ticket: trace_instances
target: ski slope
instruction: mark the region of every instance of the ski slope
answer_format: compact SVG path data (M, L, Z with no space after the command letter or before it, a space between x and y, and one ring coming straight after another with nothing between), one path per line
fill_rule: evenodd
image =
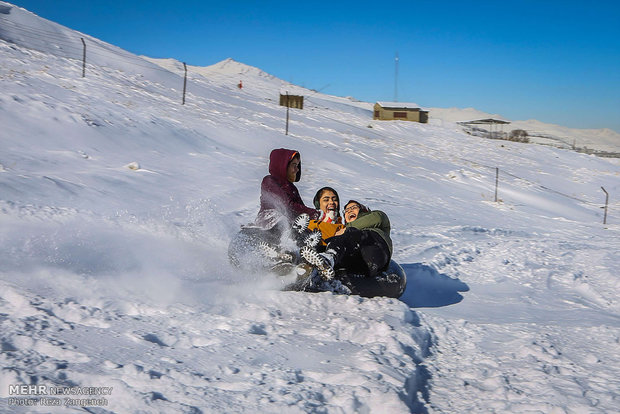
M182 105L184 67L180 62L140 57L0 1L0 412L195 413L247 412L324 413L458 413L463 412L618 413L620 382L620 201L620 162L561 149L477 138L462 133L448 111L428 124L372 121L372 104L310 91L230 59L206 68L188 67L186 102ZM303 171L298 187L306 204L324 184L338 189L342 201L355 198L390 215L395 258L408 274L408 289L400 300L279 291L286 282L271 275L239 273L228 264L226 249L239 226L254 219L271 148L290 147L302 153ZM304 110L290 110L289 136L284 134L286 110L277 104L280 92L305 95ZM42 394L18 393L15 385L43 385ZM86 77L82 77L82 37L87 44ZM611 195L605 226L603 186ZM495 199L496 167L499 171L498 203ZM53 388L69 394L51 394Z

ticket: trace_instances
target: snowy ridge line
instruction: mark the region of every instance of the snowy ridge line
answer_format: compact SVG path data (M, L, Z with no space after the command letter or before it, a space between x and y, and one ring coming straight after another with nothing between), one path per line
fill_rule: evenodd
M544 185L516 175L508 172L503 169L498 167L494 167L461 157L449 154L445 151L417 142L411 142L412 145L421 147L437 154L445 154L449 156L466 162L493 170L497 168L503 173L514 178L519 179L539 187L544 190L560 195L590 206L599 207L602 203L596 203L581 199L558 191ZM349 123L346 121L338 120L322 114L322 117L327 118L333 121L374 134L385 139L389 139L389 137L380 132L372 131L367 131L363 127ZM307 98L306 100L320 107L320 105Z
M108 55L104 55L90 49L89 49L87 45L87 66L100 68L111 67L109 66L104 66L88 61L88 57L93 55L118 62L124 62L121 60L112 58ZM131 63L136 66L137 66L162 72L167 73L175 73L168 70L159 67L155 65L153 66L147 66L143 64L140 64L138 60L139 58L127 56L127 58L135 60L136 61ZM78 53L81 54L83 49L69 44L65 43L63 47L67 49L72 48ZM82 62L82 57L61 56L55 55L56 56L73 61ZM46 51L30 47L23 46L19 46L29 50L35 50L41 53L47 54L49 52ZM10 43L14 42L5 40L5 42ZM32 37L33 39L37 39L39 37ZM98 46L92 42L91 45ZM146 61L142 60L141 62L143 63ZM125 56L120 54L119 54L119 56Z
M60 56L64 58L73 60L82 61L82 56L83 48L67 42L67 36L59 36L51 32L39 31L39 33L35 30L24 29L24 27L30 27L22 24L18 25L11 21L3 20L3 24L9 22L8 26L21 30L23 36L37 40L43 35L46 37L54 38L54 42L60 44L68 52L75 52L77 57ZM128 52L125 54L110 50L105 55L89 48L87 43L86 56L87 64L96 67L105 67L88 61L88 55L94 55L118 62L124 62L119 59L115 59L109 55L114 54L132 60L134 65L167 73L175 73L153 63L151 67L143 64L148 61ZM84 40L89 42L91 46L102 48L99 44L92 42L92 37L88 35L83 35ZM19 45L23 47L48 54L47 50L34 49L30 47ZM14 40L4 40L11 43L15 43ZM76 42L81 41L77 38Z
M48 38L52 38L56 40L63 41L67 40L67 36L61 35L57 32L53 32L44 30L39 28L35 28L22 23L17 24L13 21L7 19L0 16L2 18L3 24L22 30L23 32L27 32L31 34L35 34L40 36L42 35ZM75 31L75 33L80 34L80 32ZM85 35L83 35L89 37L91 36Z
M105 66L95 63L87 61L89 56L93 55L118 62L124 62L121 60L112 58L108 55L103 55L90 50L87 46L86 51L86 67L108 68L119 69L112 66ZM136 62L132 62L132 65L141 67L146 69L150 69L158 71L165 73L175 73L168 70L160 68L154 65L152 66L147 66ZM78 62L81 66L82 62L82 58L78 57L64 56L54 55L54 56L73 61ZM34 48L20 45L20 47L30 50L34 50L40 53L48 54L48 52L44 50ZM7 43L14 43L9 41L0 39L0 41L3 41ZM82 53L82 49L78 47L79 53ZM68 47L75 47L73 46L68 46L68 44L64 44ZM132 59L140 59L135 57ZM142 64L146 61L142 60Z

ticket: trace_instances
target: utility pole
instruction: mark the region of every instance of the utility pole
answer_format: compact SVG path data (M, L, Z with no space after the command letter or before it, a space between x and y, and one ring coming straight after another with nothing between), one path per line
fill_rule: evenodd
M394 101L398 103L398 73L399 57L398 52L396 52L395 59L395 71L394 90Z

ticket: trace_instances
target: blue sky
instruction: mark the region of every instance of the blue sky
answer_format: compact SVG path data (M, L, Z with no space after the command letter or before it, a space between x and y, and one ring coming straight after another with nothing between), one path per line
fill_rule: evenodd
M515 120L533 119L578 128L610 128L620 131L620 1L615 1L397 1L393 2L369 1L312 2L278 1L193 1L15 0L11 2L41 16L139 54L162 58L171 57L195 66L207 66L230 57L302 86L341 96L352 96L363 101L392 100L415 102L426 107L471 107ZM395 97L395 53L399 55L398 93Z

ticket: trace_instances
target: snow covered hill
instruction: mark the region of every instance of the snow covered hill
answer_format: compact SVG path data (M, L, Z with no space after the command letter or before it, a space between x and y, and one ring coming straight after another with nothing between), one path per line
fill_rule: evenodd
M528 132L531 143L545 144L561 148L572 148L585 149L616 154L620 153L620 134L610 129L577 129L541 122L537 120L510 120L500 114L490 114L471 108L424 108L429 111L431 125L435 125L462 129L454 124L458 122L492 118L510 121L509 125L501 128L504 132L508 133L514 129L522 129ZM315 91L302 88L276 78L255 67L249 66L229 58L211 66L205 67L187 66L189 73L196 74L215 81L226 83L233 82L237 77L242 84L245 79L252 79L257 77L271 86L271 93L279 88L280 93L286 93L303 95L315 101L327 99L331 102L331 108L349 111L355 107L367 112L362 115L371 116L374 103L362 102L353 99L319 94ZM183 63L173 59L155 59L143 56L141 57L166 69L179 74L184 72ZM346 105L342 108L334 107L335 102ZM251 81L246 87L255 85L255 81Z
M150 412L218 413L222 412L431 413L489 412L616 413L620 400L620 280L620 166L617 161L550 147L481 139L464 134L449 118L427 124L372 121L372 104L312 92L230 59L207 68L188 67L186 103L181 105L184 69L178 62L145 59L38 17L9 3L0 4L0 412L66 412L70 409L101 413ZM257 211L260 181L267 172L268 152L277 147L295 148L302 153L303 175L298 187L307 204L321 185L337 187L342 199L356 198L390 215L395 258L407 271L408 289L400 300L279 291L284 282L272 275L239 273L227 263L226 246L241 224L252 221ZM290 110L290 135L284 135L285 111L277 102L281 91L307 96L304 110ZM87 45L86 77L82 77L82 37ZM603 186L611 196L605 226ZM499 185L495 203L496 171Z

